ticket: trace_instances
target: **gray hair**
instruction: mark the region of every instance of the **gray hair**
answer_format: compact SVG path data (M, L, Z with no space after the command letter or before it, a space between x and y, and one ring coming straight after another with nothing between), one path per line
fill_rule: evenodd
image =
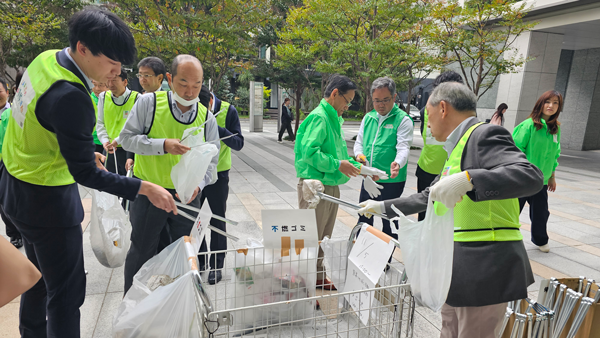
M429 99L429 104L436 107L442 101L444 101L452 106L453 108L459 112L475 112L477 107L477 97L466 85L455 82L446 82L438 85L432 93Z
M371 88L371 95L377 89L383 88L387 88L392 96L395 94L396 90L396 85L394 81L394 80L389 77L385 76L387 77L380 77L373 81Z

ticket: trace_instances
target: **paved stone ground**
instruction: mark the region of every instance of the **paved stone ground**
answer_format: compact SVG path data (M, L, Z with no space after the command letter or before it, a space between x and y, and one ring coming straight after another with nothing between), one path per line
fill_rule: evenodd
M549 195L551 215L548 227L551 249L550 253L542 253L530 242L528 210L524 210L521 218L523 235L537 282L529 288L531 297L536 298L540 280L544 278L584 275L599 280L600 270L600 152L586 152L564 151L557 174L558 192ZM246 238L261 238L261 209L297 209L296 183L292 142L276 143L276 125L270 121L265 121L263 133L245 133L246 143L242 152L233 152L233 167L230 174L230 196L228 202L227 217L240 222L237 227L230 226L228 231L242 239L238 243L229 242L229 249L243 246ZM91 203L91 196L84 196L83 201L87 214L83 224L85 265L88 271L86 300L81 310L81 336L85 338L110 338L112 319L122 297L123 279L123 269L106 269L98 263L91 250L87 228ZM422 308L417 308L415 327L415 337L436 337L442 324L439 315ZM0 338L18 337L18 299L0 309ZM351 209L339 208L333 237L346 237L357 221L357 214ZM341 199L354 202L358 201L361 179L353 178L341 188ZM420 150L412 150L409 161L409 174L405 194L416 193L416 180L414 173ZM359 123L347 123L344 128L351 153L353 144L351 139L358 131ZM414 146L423 146L416 129ZM243 131L248 131L248 120L242 122Z

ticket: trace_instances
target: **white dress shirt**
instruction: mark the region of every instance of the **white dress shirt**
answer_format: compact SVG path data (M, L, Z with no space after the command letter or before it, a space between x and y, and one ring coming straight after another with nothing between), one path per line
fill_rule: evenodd
M405 116L401 122L397 130L397 140L396 147L397 153L394 162L398 163L401 169L407 164L410 148L412 146L414 129L412 121L408 116ZM364 155L363 145L364 125L364 120L371 117L365 116L361 123L355 144L353 149L355 156L362 154ZM378 115L379 120L378 123L379 128L386 119L389 115L389 113L383 116L379 114ZM368 147L373 145L364 145ZM366 160L371 161L371 158ZM368 164L372 166L372 163Z
M150 130L153 120L155 99L153 92L139 96L131 111L123 129L120 134L119 139L124 149L131 152L141 155L165 155L164 146L165 139L158 139L150 138L146 135ZM168 92L169 98L171 98L172 105L171 109L176 120L183 123L188 123L194 120L197 114L197 105L193 105L191 109L184 113L179 108L175 100L171 97L172 93ZM205 136L207 142L219 140L218 126L213 114L208 112L205 127ZM203 181L198 187L202 190L206 186L214 183L217 179L217 173L216 169L218 162L219 152L212 158ZM220 142L213 142L217 147L220 151Z
M104 122L104 108L105 96L106 92L102 92L99 97L97 107L98 111L98 115L96 128L97 134L99 141L103 144L110 141ZM114 103L118 105L122 105L128 100L130 96L132 91L126 87L125 91L122 96L117 97L111 93L112 99ZM120 144L118 136L115 140Z

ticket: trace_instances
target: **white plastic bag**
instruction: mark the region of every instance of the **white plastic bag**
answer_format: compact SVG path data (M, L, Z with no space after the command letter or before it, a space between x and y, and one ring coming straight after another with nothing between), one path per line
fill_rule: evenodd
M312 297L316 295L316 270L317 248L303 248L298 256L295 250L290 250L289 256L281 257L281 249L265 249L260 242L256 240L248 239L248 250L240 250L236 253L235 284L235 297L230 300L229 308L238 308ZM313 317L316 305L314 301L306 301L241 311L237 313L237 318L234 322L234 330L245 330L294 321L294 325L306 324Z
M92 193L92 205L90 229L90 238L93 251L96 257L101 264L109 268L117 268L124 264L126 256L131 244L130 238L132 229L128 218L119 201L118 197L107 193L94 190Z
M405 267L412 291L417 303L439 312L447 297L452 277L454 238L454 222L453 209L449 209L445 214L440 216L436 215L433 203L429 200L425 220L418 222L407 218L393 206L394 211L400 215L393 220L399 220L399 228L398 235Z
M331 239L326 236L321 242L321 247L324 253L324 263L327 269L327 273L334 285L339 290L343 290L345 283L348 258L348 239Z
M196 128L189 128L184 131L182 144L192 148L190 151L181 156L180 160L172 169L171 174L171 178L180 199L183 203L187 203L191 198L197 186L202 182L204 178L212 158L219 153L217 146L211 143L202 142L203 128L194 127Z
M113 325L113 337L118 338L196 338L202 336L202 325L200 309L202 308L196 280L198 272L192 268L196 262L196 255L188 237L182 237L145 263L134 277L133 284L123 299L114 318ZM171 283L166 285L158 286L155 282L158 276L166 276Z

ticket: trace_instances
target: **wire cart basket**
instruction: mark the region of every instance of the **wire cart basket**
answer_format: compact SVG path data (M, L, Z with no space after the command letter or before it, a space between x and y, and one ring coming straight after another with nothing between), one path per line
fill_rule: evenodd
M204 337L413 337L415 303L405 273L394 264L388 263L375 288L349 292L342 292L346 274L347 257L362 224L358 224L353 230L349 239L335 239L328 242L334 254L326 252L324 262L329 276L340 290L327 290L327 286L321 288L316 285L317 248L305 248L298 252L285 253L278 249L268 249L261 247L205 253L204 261L208 263L210 255L225 253L226 257L222 271L224 279L215 285L207 284L208 271L196 274L199 302L199 312ZM360 309L352 309L347 300L348 296L359 296ZM368 311L369 317L366 326L359 318L358 312ZM290 259L280 259L289 253Z

